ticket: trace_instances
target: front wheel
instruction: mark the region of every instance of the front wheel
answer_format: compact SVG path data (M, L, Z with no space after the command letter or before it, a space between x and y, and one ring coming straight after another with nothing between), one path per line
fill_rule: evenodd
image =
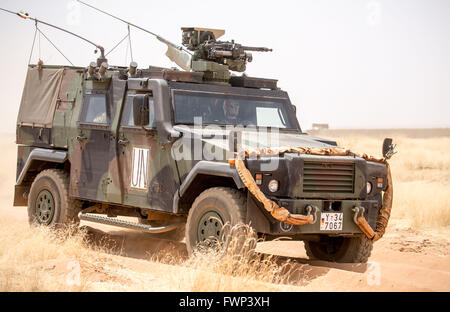
M373 242L369 240L366 236L359 236L355 237L323 237L319 242L311 241L304 241L306 252L310 259L318 259L332 262L349 263L365 263L367 262L373 248Z
M245 223L246 213L246 197L244 193L236 189L225 187L213 187L202 192L196 199L190 209L186 225L186 247L190 256L198 246L214 248L215 242L220 242L224 237L224 226L227 224L232 227L241 223ZM236 233L231 233L237 237Z

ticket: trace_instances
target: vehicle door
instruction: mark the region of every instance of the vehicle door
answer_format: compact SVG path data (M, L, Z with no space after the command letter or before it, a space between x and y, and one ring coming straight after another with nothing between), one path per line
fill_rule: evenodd
M149 124L144 127L135 125L133 113L133 103L134 97L144 95L131 90L127 93L125 104L118 133L119 153L122 180L124 185L123 204L126 205L163 211L172 211L172 204L174 195L179 186L179 180L175 160L171 157L170 146L161 144L156 130L155 109L154 100L151 93L146 93L148 101Z
M72 159L70 176L71 182L70 195L81 198L92 200L105 201L106 197L108 181L108 163L111 134L111 108L109 104L109 97L107 88L93 89L85 89L83 97L83 103L77 124L77 134Z

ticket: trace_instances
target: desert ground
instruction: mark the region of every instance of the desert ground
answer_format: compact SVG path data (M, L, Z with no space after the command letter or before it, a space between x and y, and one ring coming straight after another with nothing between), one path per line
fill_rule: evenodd
M81 230L73 229L57 232L42 228L32 228L28 225L26 207L12 207L13 191L16 172L16 150L14 134L0 134L0 149L2 153L0 172L0 291L284 291L450 291L450 129L400 130L325 130L311 134L337 140L340 145L356 151L381 156L381 146L384 137L392 137L397 145L398 153L390 160L394 185L394 203L391 217L385 236L375 243L372 255L367 264L339 264L309 260L301 242L285 240L259 243L257 247L259 257L250 261L243 256L234 256L217 259L215 255L206 255L188 259L184 242L171 242L140 232L83 222Z

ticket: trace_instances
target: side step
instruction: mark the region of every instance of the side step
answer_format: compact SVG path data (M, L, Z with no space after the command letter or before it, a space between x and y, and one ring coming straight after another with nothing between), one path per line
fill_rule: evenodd
M157 227L153 227L148 225L122 220L115 218L100 216L96 214L84 213L84 214L80 212L78 215L79 219L81 220L104 224L114 226L130 229L141 231L154 234L168 232L173 230L182 225L182 223L175 223L165 226Z

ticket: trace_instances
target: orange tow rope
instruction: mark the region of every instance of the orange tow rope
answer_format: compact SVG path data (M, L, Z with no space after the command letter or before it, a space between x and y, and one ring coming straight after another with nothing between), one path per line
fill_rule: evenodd
M270 156L279 155L285 153L292 153L316 155L343 156L355 156L370 161L385 163L387 167L387 189L384 193L383 198L383 206L377 218L376 225L376 232L372 229L363 216L356 217L356 223L361 230L367 237L373 241L380 239L384 234L391 214L393 195L393 188L390 167L386 159L373 157L366 154L354 153L347 149L339 148L315 148L293 147L284 147L286 148L270 149L266 148L250 150L245 150L244 153L238 153L236 158L230 162L235 166L242 181L249 191L264 207L276 220L294 225L300 225L311 224L315 222L313 214L308 215L292 214L285 208L280 206L275 202L267 198L261 191L250 172L246 167L243 158L252 156ZM244 157L239 156L243 154Z

